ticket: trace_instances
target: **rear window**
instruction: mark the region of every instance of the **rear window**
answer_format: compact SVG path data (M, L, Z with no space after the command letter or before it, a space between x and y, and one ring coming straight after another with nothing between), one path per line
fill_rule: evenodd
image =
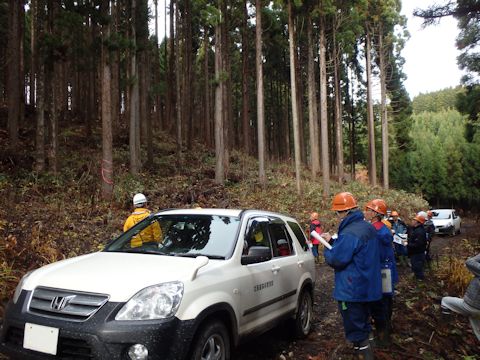
M292 230L299 242L302 248L306 251L308 250L308 247L307 240L304 233L300 227L296 222L288 221L287 222L288 224Z

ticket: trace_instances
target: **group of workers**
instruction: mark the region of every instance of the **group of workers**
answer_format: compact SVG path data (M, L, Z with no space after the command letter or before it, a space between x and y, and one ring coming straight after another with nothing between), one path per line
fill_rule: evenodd
M407 256L416 279L423 280L428 238L424 225L427 219L421 213L415 215L410 226L401 221L397 211L391 211L391 221L387 221L387 206L383 199L373 199L367 203L363 212L358 208L357 201L351 193L342 192L335 195L332 202L331 210L335 212L340 222L336 237L327 232L319 234L332 246L324 248L325 262L335 270L335 286L333 296L338 302L347 340L353 343L356 356L360 359L373 359L373 345L386 346L390 343L391 324L395 285L398 281L397 265L396 260L402 265L407 265ZM312 213L310 231L322 230L316 213ZM312 236L312 253L318 258L318 244ZM394 234L402 235L408 233L408 243L400 236L394 247Z
M410 266L416 279L424 280L424 263L430 259L430 245L434 232L431 211L418 213L412 218L411 226L407 226L400 218L397 211L392 211L388 220L387 204L381 199L373 199L367 203L363 213L358 207L356 199L350 192L341 192L334 196L331 207L340 221L336 236L323 232L318 213L314 211L310 217L310 234L314 231L327 241L331 246L324 249L325 262L335 270L335 286L333 295L339 307L347 340L353 343L356 358L368 360L374 359L373 346L389 346L392 327L392 319L393 299L398 278L396 258L399 266ZM475 334L480 340L480 254L466 261L467 266L475 276L468 288L464 298L444 297L441 304L444 312L452 311L468 316ZM133 199L134 210L124 224L124 232L148 216L151 212L146 208L147 200L143 194L136 194ZM132 247L141 246L145 239L158 238L159 234L148 234L145 230L161 233L161 229L150 230L147 228L132 239ZM311 237L312 252L317 262L319 258L319 239ZM394 235L398 236L394 243Z

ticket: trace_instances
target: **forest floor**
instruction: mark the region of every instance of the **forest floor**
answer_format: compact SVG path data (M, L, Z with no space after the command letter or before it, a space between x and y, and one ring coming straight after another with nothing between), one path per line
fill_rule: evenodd
M458 315L443 316L439 307L442 296L462 296L462 294L448 293L444 270L445 262L454 259L465 259L477 253L480 248L480 224L475 220L464 219L462 226L462 234L454 236L436 236L432 244L432 253L435 259L426 273L426 280L420 284L414 279L410 268L399 267L399 282L394 300L392 344L388 348L375 350L375 359L462 359L467 360L480 359L480 342L474 336L467 319ZM345 340L341 317L332 294L334 283L334 271L324 263L317 265L317 276L314 305L314 323L312 331L306 339L294 341L289 337L288 329L281 325L259 337L240 346L235 353L234 360L260 360L295 359L316 360L353 359L352 345Z
M34 130L21 130L21 149L15 153L8 151L7 133L0 130L0 143L5 144L0 150L0 323L6 302L12 295L18 281L27 271L52 262L101 249L108 240L119 235L124 221L130 212L132 193L141 192L148 196L150 209L193 207L259 208L289 214L306 227L311 210L318 211L325 230L334 229L337 225L333 212L329 211L330 201L322 198L322 179L313 179L306 168L302 174L303 191L301 195L296 192L294 166L290 163L270 163L267 168L267 187L262 187L258 182L258 165L255 158L231 151L229 159L229 167L224 185L214 184L215 153L196 142L193 150L184 152L182 165L178 165L173 138L167 134L155 134L155 157L152 163L145 165L142 173L134 177L128 173L128 138L116 139L114 156L115 172L114 197L108 201L101 200L99 179L101 160L100 135L95 133L92 139L86 140L81 128L72 124L61 132L57 174L33 172ZM388 350L376 350L377 359L479 359L480 349L466 319L453 315L448 324L441 317L440 300L443 295L462 296L470 275L465 269L464 260L480 251L480 225L477 218L466 216L462 226L463 234L453 237L437 237L432 246L437 257L427 275L427 281L418 286L413 279L409 269L400 269L400 281L395 299L393 344ZM353 353L350 345L345 341L341 319L332 296L333 286L333 270L323 263L317 266L317 277L314 307L314 324L311 334L304 340L292 342L284 325L279 327L235 349L234 360L265 359L350 359ZM330 192L349 191L355 194L361 206L367 201L379 197L383 198L406 218L418 211L426 209L428 204L417 195L395 190L384 190L358 181L340 185L332 180Z

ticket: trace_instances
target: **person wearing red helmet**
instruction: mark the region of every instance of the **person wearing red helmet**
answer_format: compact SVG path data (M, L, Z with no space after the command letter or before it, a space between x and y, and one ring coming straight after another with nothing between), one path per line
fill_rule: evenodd
M325 232L321 236L332 245L331 249L324 247L325 262L335 270L335 280L334 297L338 302L347 340L353 343L356 355L360 358L368 360L373 359L373 352L369 340L369 335L371 331L370 316L370 303L381 300L382 296L380 258L380 251L374 226L365 221L363 213L358 209L356 201L352 194L347 192L342 192L335 195L333 199L331 210L335 211L340 221L337 239L333 241L332 236Z
M387 207L383 199L374 199L367 203L364 214L367 221L370 221L376 230L376 238L379 244L380 250L380 261L382 269L382 291L383 295L381 301L373 303L371 309L376 331L375 337L377 338L376 343L384 346L389 345L390 341L391 325L391 320L393 308L394 285L398 282L398 276L396 268L395 259L393 248L393 237L392 233L382 220L387 212Z
M310 216L310 225L309 234L313 233L311 232L315 230L318 234L322 234L323 231L319 220L319 216L317 212L312 212ZM312 252L315 258L315 262L319 264L319 254L318 249L320 242L320 241L311 235L310 234L310 239L312 246Z
M425 221L425 217L418 213L412 220L412 224L409 229L408 236L407 252L410 259L411 265L412 270L417 280L424 280L424 276L425 254L427 243L427 239L426 232L424 226Z

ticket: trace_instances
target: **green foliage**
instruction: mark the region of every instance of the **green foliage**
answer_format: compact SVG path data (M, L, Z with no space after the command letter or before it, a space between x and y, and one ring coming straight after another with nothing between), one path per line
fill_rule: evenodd
M463 114L467 114L470 121L467 126L467 140L472 141L474 135L477 131L480 124L479 114L480 112L480 85L479 84L475 85L469 85L465 87L465 91L457 94L456 105L457 109Z
M413 99L413 111L417 114L423 112L436 112L449 109L456 109L457 97L465 93L465 89L459 86L455 88L448 88L441 90L424 94L420 94Z
M413 151L408 154L408 164L406 169L411 175L413 189L423 194L431 201L442 202L448 204L465 198L468 191L464 176L464 155L468 145L464 136L466 119L455 110L445 110L437 113L425 112L414 115L412 127L410 134L413 144Z

